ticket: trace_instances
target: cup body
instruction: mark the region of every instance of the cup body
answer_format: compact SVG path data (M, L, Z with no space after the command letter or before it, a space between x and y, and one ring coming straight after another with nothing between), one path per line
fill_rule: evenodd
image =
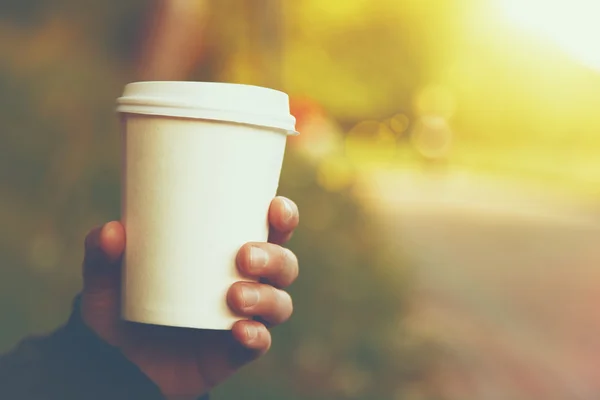
M226 292L235 281L251 280L239 274L236 264L236 254L245 242L265 242L268 236L268 210L277 190L288 131L282 127L257 125L234 121L207 119L197 115L191 117L129 112L124 100L119 110L123 113L122 144L123 157L122 180L122 220L126 233L126 246L123 263L122 298L122 317L128 321L170 326L207 329L230 329L234 323L244 317L233 314L227 305Z

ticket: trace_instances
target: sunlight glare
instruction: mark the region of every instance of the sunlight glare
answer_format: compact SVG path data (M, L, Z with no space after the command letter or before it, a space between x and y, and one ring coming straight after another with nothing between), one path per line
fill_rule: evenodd
M600 0L497 0L502 11L509 20L530 33L548 40L557 45L572 57L589 67L600 70Z

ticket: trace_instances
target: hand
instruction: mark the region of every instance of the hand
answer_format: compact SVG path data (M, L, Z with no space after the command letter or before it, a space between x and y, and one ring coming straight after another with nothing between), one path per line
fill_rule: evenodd
M271 344L271 335L264 324L255 320L238 321L231 331L209 331L138 324L120 320L120 307L121 259L125 244L125 234L123 226L118 222L111 222L91 231L86 238L84 266L84 287L81 306L83 321L101 338L112 345L118 347L127 358L138 366L161 390L167 398L194 399L208 391L248 362L267 352ZM231 309L244 316L256 317L270 325L276 325L285 321L290 317L293 309L291 297L283 289L295 280L298 274L298 260L292 252L280 246L290 238L298 223L299 217L296 205L288 199L276 197L271 204L269 212L270 231L268 243L248 243L241 248L237 257L237 266L243 274L260 278L262 283L237 282L228 291L227 300ZM266 264L261 263L260 258L250 256L252 247L266 251Z

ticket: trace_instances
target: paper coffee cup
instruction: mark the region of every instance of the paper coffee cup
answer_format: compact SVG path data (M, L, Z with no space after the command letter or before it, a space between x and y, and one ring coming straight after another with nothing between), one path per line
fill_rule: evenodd
M208 329L230 329L235 322L244 318L231 313L226 301L226 292L235 281L251 280L239 274L235 261L238 250L246 242L265 242L268 236L268 211L270 203L276 195L287 135L295 133L295 119L290 114L288 97L285 93L255 86L196 82L139 82L126 85L123 96L118 99L118 112L123 114L123 148L122 219L126 232L126 247L123 265L122 315L125 320L161 325Z

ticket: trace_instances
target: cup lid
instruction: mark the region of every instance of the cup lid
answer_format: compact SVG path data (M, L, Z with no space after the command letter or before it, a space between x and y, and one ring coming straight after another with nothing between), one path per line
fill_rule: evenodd
M175 81L154 81L150 82L135 82L126 85L122 97L117 99L117 112L124 113L154 115L222 121L254 125L284 130L291 135L297 135L295 128L295 118L290 113L289 98L287 94L276 90L257 86L225 83Z

